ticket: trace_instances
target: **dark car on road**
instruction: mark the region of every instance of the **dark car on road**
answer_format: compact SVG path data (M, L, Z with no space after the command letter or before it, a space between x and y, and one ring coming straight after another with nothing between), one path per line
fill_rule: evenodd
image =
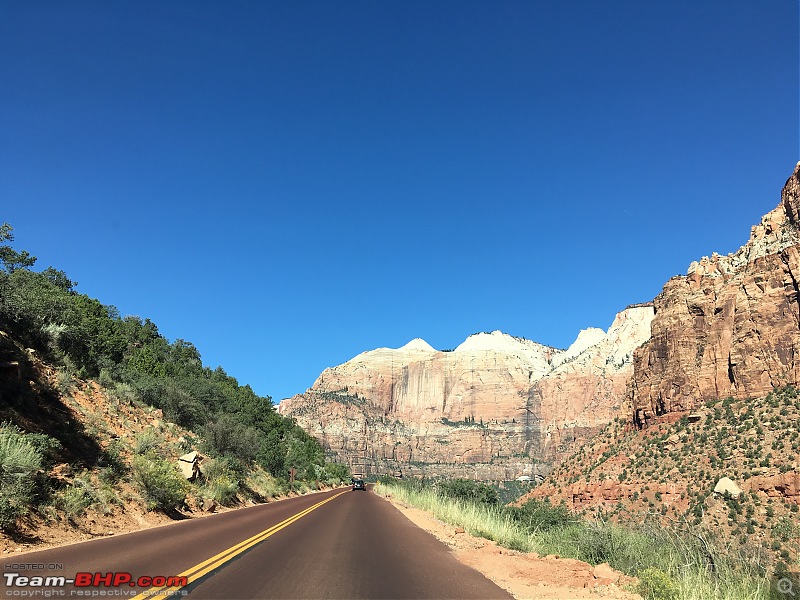
M363 479L353 479L352 485L352 489L353 491L358 490L366 490L366 488L365 483Z

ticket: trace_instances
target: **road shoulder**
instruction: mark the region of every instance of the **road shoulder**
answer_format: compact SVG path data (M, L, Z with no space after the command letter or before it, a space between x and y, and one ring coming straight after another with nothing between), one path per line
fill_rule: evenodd
M634 581L604 564L596 567L582 561L552 556L542 557L535 553L523 553L500 547L493 541L472 536L461 529L438 520L429 512L410 506L384 494L377 494L387 500L414 524L430 533L448 546L460 562L478 571L517 598L524 598L548 600L577 600L603 598L617 600L640 600L640 596L624 589Z

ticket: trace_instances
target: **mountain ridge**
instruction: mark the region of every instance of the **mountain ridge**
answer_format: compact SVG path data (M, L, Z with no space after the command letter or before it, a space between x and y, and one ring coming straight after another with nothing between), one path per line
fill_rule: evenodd
M416 472L463 473L471 462L483 465L477 470L489 479L507 478L544 471L540 464L545 455L563 452L563 439L576 440L606 423L619 412L630 363L597 354L617 350L617 340L624 345L623 357L643 341L652 309L637 306L618 315L607 332L592 329L579 335L566 362L558 359L568 352L497 331L472 334L453 351L418 351L421 345L416 339L400 349L381 348L362 353L344 363L324 370L306 393L282 400L279 410L316 435L331 454L345 460L367 462L375 469L399 469L404 462ZM579 393L580 408L564 411L548 395L561 386L574 361L583 362L590 371L579 383L593 394L599 389L616 397L607 410L593 409L586 420L575 417L588 403ZM624 368L621 385L603 384L600 379ZM630 337L622 325L636 322L645 324ZM550 376L560 377L551 387L536 388L536 384ZM571 430L568 434L557 433L564 428ZM550 438L560 440L553 446Z

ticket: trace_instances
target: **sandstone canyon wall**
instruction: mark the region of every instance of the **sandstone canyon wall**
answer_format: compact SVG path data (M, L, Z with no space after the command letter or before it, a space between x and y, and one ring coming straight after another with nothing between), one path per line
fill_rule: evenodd
M355 471L456 476L484 479L510 479L521 475L544 476L551 461L558 459L573 442L583 440L618 415L625 415L625 392L633 371L632 351L649 338L652 306L636 306L619 313L607 333L596 328L584 331L566 352L499 332L474 334L453 351L437 351L419 338L399 349L384 348L365 352L345 363L325 370L308 391L281 402L279 411L295 418L301 426L320 439L328 453L349 463Z
M798 232L800 205L800 166L799 162L782 191L780 204L752 228L749 241L735 253L724 256L714 254L690 265L687 275L671 278L654 301L655 312L651 339L633 354L634 373L629 392L635 423L642 425L663 413L691 410L703 401L731 396L738 399L764 396L776 386L799 383L800 377L800 307L798 303L798 282L800 278L800 236Z

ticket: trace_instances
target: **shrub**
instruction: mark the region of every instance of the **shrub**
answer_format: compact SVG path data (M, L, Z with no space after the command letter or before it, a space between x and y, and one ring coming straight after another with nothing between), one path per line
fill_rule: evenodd
M0 428L0 529L9 530L15 526L17 518L25 514L35 497L37 478L37 473L42 467L42 455L19 429L9 424L3 424Z
M43 466L52 465L54 456L62 447L61 443L56 439L45 434L39 433L24 433L24 440L29 444L41 455Z
M452 479L440 483L438 487L440 494L446 497L467 501L473 501L485 504L494 505L498 503L498 494L496 489L488 485L470 480L464 479Z
M203 437L206 443L207 451L211 454L236 457L245 462L249 462L255 459L263 441L261 432L239 422L230 415L222 414L214 421L208 423L203 430Z
M639 573L639 583L636 591L646 600L678 600L678 595L679 591L678 587L667 574L657 568L648 568Z
M578 556L583 560L592 564L597 564L605 562L616 564L622 547L621 541L615 533L615 529L603 523L586 523L579 530L575 543Z
M82 480L76 478L75 482L71 485L62 490L55 495L54 502L55 508L64 512L67 518L71 520L83 515L87 508L92 505L94 499L90 491Z
M128 469L126 460L123 453L123 446L121 440L113 440L98 458L98 465L100 468L99 475L102 480L107 483L115 482L127 473Z
M214 479L207 482L206 487L207 495L220 505L227 506L235 503L239 489L239 481L235 479L229 474L221 474Z
M331 485L335 485L349 480L351 476L350 469L345 465L334 463L328 463L325 465L324 478L325 482Z
M772 537L787 543L791 539L796 537L799 532L797 527L794 523L793 520L788 517L783 517L772 527Z
M112 392L112 396L122 402L129 404L133 403L137 398L136 392L132 386L126 383L116 383Z
M133 449L136 454L143 455L147 454L147 453L160 450L162 445L162 441L161 437L155 428L149 427L136 434L134 440Z
M229 505L235 503L240 484L235 473L228 465L229 461L224 458L206 460L203 466L203 472L206 477L205 491L206 495L221 505Z
M250 491L255 497L261 501L286 494L288 490L288 485L286 481L275 477L271 475L259 467L252 471L247 478L245 491Z
M103 481L101 477L91 491L92 495L92 504L94 508L107 517L113 512L112 505L116 504L118 505L122 504L122 500L114 487L108 481Z
M159 510L167 512L174 510L183 503L188 489L188 485L175 466L168 462L151 454L143 456L137 456L133 457L131 474L134 485L139 489L148 510Z
M792 595L792 590L797 590L800 585L800 578L797 573L790 571L786 563L780 560L776 566L771 578L770 594L769 595L770 600L784 600Z
M510 507L508 510L514 520L521 524L530 532L540 531L558 527L564 526L575 521L575 518L564 504L554 505L547 499L543 500L531 499L520 508Z
M76 477L71 485L55 494L53 505L56 509L63 511L69 520L82 516L88 508L92 507L102 514L107 516L112 513L112 505L122 503L119 495L111 483L115 478L109 476L108 469L103 469L95 476L85 471Z

